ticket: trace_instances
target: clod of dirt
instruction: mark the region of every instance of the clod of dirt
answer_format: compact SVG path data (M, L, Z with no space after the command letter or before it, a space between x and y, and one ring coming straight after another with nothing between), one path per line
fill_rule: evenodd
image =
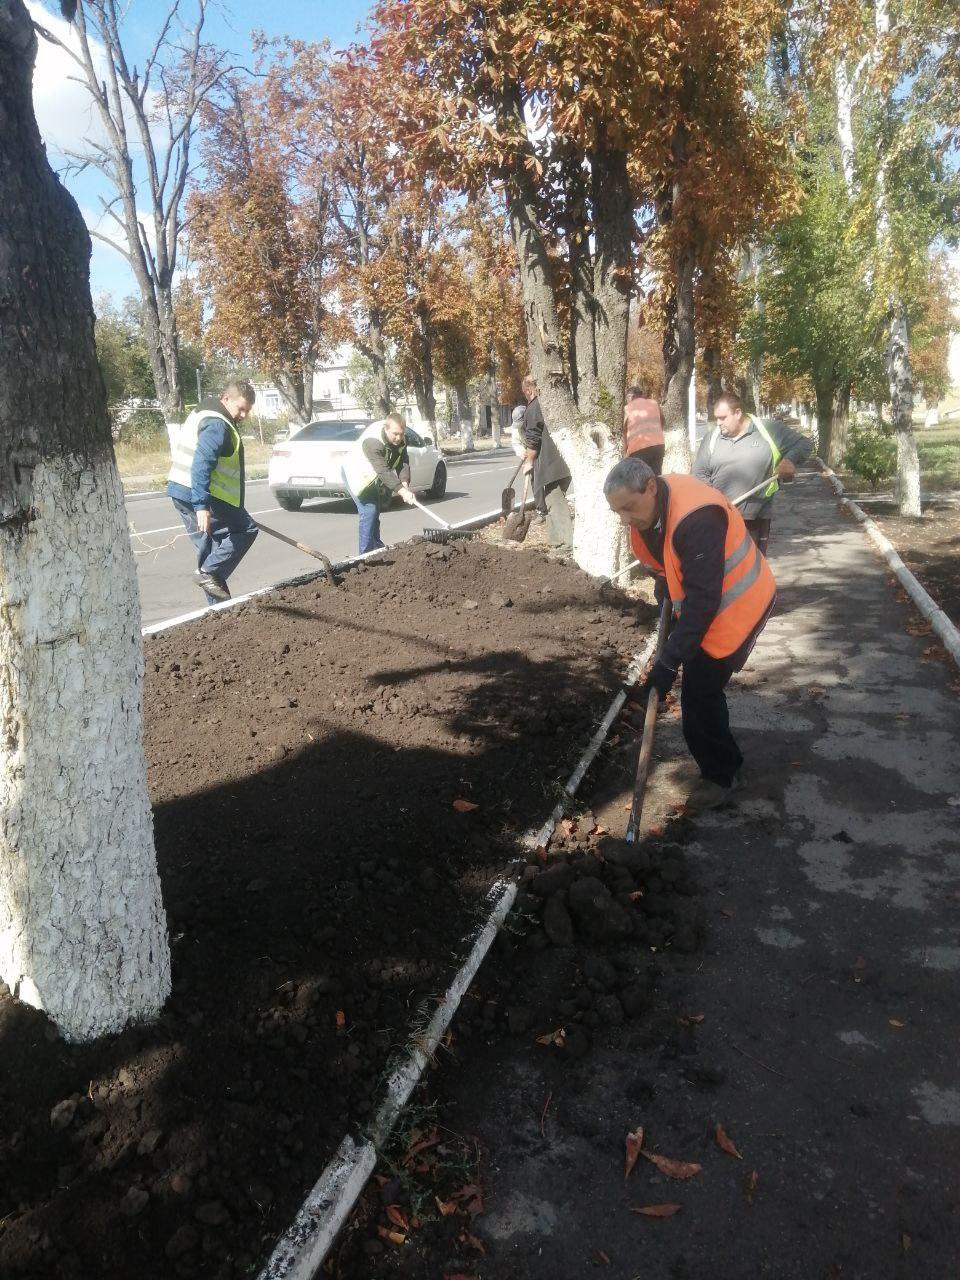
M50 1114L50 1125L55 1130L63 1130L70 1126L75 1116L77 1108L77 1099L65 1099L53 1107Z
M631 918L626 909L615 900L602 882L592 877L586 877L574 883L569 890L569 907L579 929L588 937L600 941L611 941L628 937L633 932Z
M575 938L574 924L561 893L557 893L548 898L543 914L543 927L547 936L554 946L561 947L572 946Z

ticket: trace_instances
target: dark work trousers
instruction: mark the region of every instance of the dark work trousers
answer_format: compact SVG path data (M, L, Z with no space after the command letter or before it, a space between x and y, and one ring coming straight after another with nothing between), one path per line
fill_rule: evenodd
M665 446L661 444L648 446L634 451L628 456L634 457L644 462L651 467L655 475L660 476L662 472L662 468L665 450Z
M745 525L753 540L762 554L766 556L771 524L771 518L759 518L751 520L745 520Z
M704 778L724 786L730 786L744 759L730 730L727 701L724 690L735 669L729 659L714 659L700 649L690 661L683 663L681 693L682 729L687 744Z
M234 507L211 496L209 507L211 514L211 529L209 534L201 533L197 525L196 512L192 506L175 498L171 499L197 552L198 571L213 575L224 583L234 571L257 537L258 529L253 519L243 507ZM208 603L213 604L219 601L207 594Z

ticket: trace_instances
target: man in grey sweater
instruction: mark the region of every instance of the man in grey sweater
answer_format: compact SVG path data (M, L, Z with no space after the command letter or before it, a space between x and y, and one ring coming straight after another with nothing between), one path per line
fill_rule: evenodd
M740 510L749 531L762 554L766 554L771 521L773 497L782 482L792 479L798 466L813 453L813 442L780 421L760 419L744 411L740 396L730 393L720 397L715 405L716 428L704 436L692 468L693 476L711 485L732 500L756 487L769 476L771 485L741 505Z

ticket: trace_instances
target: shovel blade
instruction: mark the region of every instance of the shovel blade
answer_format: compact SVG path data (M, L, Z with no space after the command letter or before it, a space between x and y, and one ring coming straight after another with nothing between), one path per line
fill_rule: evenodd
M512 512L515 505L515 491L511 486L503 490L501 496L501 511L504 516L509 516Z
M525 540L531 523L531 515L526 512L512 512L507 518L504 525L502 537L506 540L521 542Z

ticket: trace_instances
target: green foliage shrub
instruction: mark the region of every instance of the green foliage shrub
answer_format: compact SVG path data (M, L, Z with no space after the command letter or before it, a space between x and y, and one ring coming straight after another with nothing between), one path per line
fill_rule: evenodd
M875 430L860 428L854 428L851 432L850 440L844 460L844 467L867 481L872 490L876 489L880 482L892 476L896 467L896 446L894 440L887 435Z

